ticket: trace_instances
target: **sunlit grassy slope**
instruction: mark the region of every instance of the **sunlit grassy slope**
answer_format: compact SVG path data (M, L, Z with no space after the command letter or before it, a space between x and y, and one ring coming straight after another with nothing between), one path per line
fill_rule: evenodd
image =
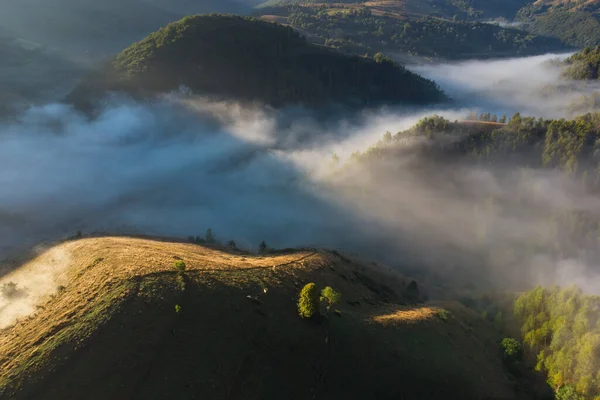
M454 303L412 303L406 293L410 280L376 264L365 265L334 252L305 250L269 255L263 257L229 253L196 245L127 238L110 237L85 239L61 244L23 266L21 270L34 271L49 265L61 269L56 275L63 284L35 313L0 333L0 399L303 399L320 398L461 399L502 399L527 398L503 368L497 353L497 333L472 311ZM299 288L311 281L322 287L330 285L343 294L339 316L334 314L319 323L301 319L297 314L296 301ZM172 264L181 259L188 265L183 290Z

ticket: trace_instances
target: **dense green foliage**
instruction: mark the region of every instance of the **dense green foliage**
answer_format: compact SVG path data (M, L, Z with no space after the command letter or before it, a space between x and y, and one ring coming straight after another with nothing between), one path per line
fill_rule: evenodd
M312 318L318 314L319 308L319 294L315 283L309 283L303 287L300 293L298 304L298 314L303 318Z
M413 103L422 104L446 100L445 96L434 83L419 76L396 64L386 62L378 63L368 58L349 56L309 43L291 28L250 18L221 15L201 15L184 18L161 29L126 49L100 74L89 78L71 94L70 99L76 103L100 96L109 91L120 90L142 95L172 90L184 85L195 93L223 98L261 102L278 107L290 104L301 104L315 106L336 102L353 105L392 103Z
M289 24L319 38L325 45L338 48L350 53L400 52L415 56L438 57L453 59L515 55L536 54L557 50L564 47L558 40L536 36L527 32L514 29L506 29L494 24L460 21L454 21L428 16L414 19L377 15L372 14L370 9L365 7L356 9L332 9L317 7L288 7L287 9L271 10L267 12L287 15Z
M576 286L566 288L553 287L549 288L538 287L521 295L514 303L514 313L521 323L521 330L528 353L537 360L536 369L545 373L549 383L557 392L557 398L578 398L574 392L589 398L600 395L600 297L585 295Z
M573 55L566 60L568 67L565 72L566 76L572 79L583 80L593 80L600 79L600 46L596 46L595 48L591 48L587 47L580 52Z

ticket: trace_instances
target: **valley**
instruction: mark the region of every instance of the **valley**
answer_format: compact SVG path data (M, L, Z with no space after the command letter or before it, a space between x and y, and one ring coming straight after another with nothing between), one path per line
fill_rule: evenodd
M596 2L440 0L414 1L194 1L131 0L103 3L28 0L0 5L0 190L0 399L321 399L328 398L522 400L596 400L600 394L600 266L600 95Z

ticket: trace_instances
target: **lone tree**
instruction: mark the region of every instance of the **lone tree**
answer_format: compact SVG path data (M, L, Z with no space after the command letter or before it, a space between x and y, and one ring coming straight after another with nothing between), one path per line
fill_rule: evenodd
M324 302L325 302L327 312L329 312L330 308L341 301L341 293L338 292L329 286L326 286L321 292L320 300Z
M212 229L208 228L205 235L205 242L208 244L212 244L216 243L216 240L214 235L212 231Z
M174 269L175 269L177 273L177 277L176 279L181 291L185 291L185 278L186 264L181 260L174 262Z
M267 254L268 252L268 247L264 240L259 244L259 248L258 250L259 254Z
M234 240L230 240L228 243L228 247L230 247L232 249L236 249L237 247L237 245L235 241Z
M318 313L319 303L319 296L317 288L315 283L309 283L303 287L300 293L298 304L298 314L303 318L312 318Z
M412 280L408 286L407 287L406 292L406 296L409 300L414 302L418 301L419 296L419 292L418 285L416 281Z

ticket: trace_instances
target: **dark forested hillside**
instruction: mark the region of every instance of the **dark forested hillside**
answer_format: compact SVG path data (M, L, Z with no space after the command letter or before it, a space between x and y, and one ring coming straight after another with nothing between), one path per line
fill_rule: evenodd
M89 77L68 98L78 104L103 95L108 91L124 91L138 95L142 95L169 91L184 85L195 93L231 99L253 101L279 106L290 104L318 105L335 102L350 104L411 103L423 104L446 100L445 96L434 83L415 74L381 56L372 59L354 56L350 57L329 49L310 44L291 28L250 18L220 15L203 15L184 18L163 28L124 50L102 72Z

